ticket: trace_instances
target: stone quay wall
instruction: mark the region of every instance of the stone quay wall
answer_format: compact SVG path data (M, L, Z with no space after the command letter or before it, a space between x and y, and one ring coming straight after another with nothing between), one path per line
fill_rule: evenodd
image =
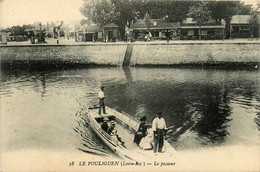
M36 45L14 46L2 46L0 49L1 59L1 63L29 62L38 63L36 62L42 63L41 62L46 64L51 63L58 63L85 64L105 65L116 66L120 65L123 63L125 52L127 45L115 45L110 45Z
M219 63L260 63L260 44L223 44L221 43L217 44L213 43L214 44L167 44L158 46L158 45L151 44L134 46L130 65L168 65L187 64L206 63L210 64Z
M190 65L202 64L205 65L219 65L227 63L230 64L252 64L256 66L260 64L260 42L254 43L223 43L218 43L127 43L99 43L76 45L24 45L20 46L8 45L0 47L1 60L1 64L14 63L18 62L21 63L42 63L47 64L51 63L60 64L73 64L115 66L122 66L126 59L128 60L128 65L133 66L167 66Z

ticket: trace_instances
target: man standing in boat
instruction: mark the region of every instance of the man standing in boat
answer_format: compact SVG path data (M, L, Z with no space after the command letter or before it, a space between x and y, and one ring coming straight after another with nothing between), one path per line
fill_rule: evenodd
M104 90L104 86L101 86L101 89L98 95L99 101L99 111L98 112L100 116L101 114L101 108L103 108L103 113L106 114L105 108L104 97L105 99Z
M161 117L162 113L163 112L157 112L157 117L153 120L152 127L154 134L154 153L156 153L157 152L157 148L158 148L158 152L163 152L162 151L162 150L164 142L164 133L166 128L166 124L164 118Z

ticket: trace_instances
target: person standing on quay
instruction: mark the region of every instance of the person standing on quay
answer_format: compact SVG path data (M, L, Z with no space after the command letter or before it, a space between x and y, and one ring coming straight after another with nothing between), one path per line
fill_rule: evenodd
M99 109L98 114L101 115L101 108L103 108L103 113L106 114L105 106L104 99L105 98L104 91L104 86L101 86L101 89L98 95L99 101Z
M166 124L164 118L161 117L162 112L157 112L157 117L153 120L152 127L154 134L154 153L156 153L157 152L157 148L158 148L158 152L163 152L162 151L162 150L164 142L164 132L166 128Z

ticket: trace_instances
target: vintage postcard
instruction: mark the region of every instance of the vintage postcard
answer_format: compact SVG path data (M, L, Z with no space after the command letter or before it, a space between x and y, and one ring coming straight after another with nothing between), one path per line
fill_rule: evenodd
M168 0L0 0L0 54L1 60L0 105L1 128L0 133L0 171L6 172L21 171L31 172L42 171L260 171L260 84L260 1L192 1Z

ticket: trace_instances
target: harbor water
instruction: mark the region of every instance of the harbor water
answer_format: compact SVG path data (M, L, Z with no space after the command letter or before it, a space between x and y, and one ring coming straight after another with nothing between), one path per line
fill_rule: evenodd
M81 110L98 102L97 95L102 84L105 88L106 105L119 111L123 111L138 119L146 114L147 122L151 122L156 116L156 111L162 111L167 125L177 128L185 126L182 132L178 135L167 136L169 141L180 155L179 163L190 164L186 160L190 158L202 165L206 159L217 154L220 161L226 161L225 157L235 164L241 161L234 157L237 152L245 162L238 165L251 165L251 170L259 167L260 155L259 151L260 141L260 74L259 70L225 70L184 68L180 69L172 68L135 68L98 67L79 69L31 71L25 70L1 70L1 152L5 157L2 164L9 165L13 162L22 165L35 163L39 166L52 162L49 167L58 168L54 162L58 163L57 157L67 157L62 163L68 163L76 158L82 159L94 155L106 157L111 156L118 158L97 137L81 117ZM30 161L22 158L30 152ZM10 161L13 157L17 157L18 161ZM213 164L216 158L208 160ZM252 160L259 163L249 164Z

